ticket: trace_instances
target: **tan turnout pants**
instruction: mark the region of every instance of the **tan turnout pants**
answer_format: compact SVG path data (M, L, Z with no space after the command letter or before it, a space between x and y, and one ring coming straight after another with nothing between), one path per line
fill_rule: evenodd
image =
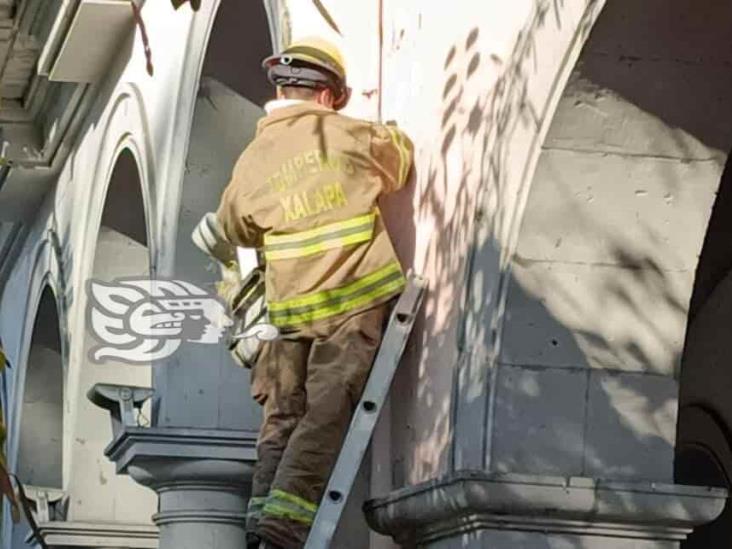
M264 417L257 446L258 460L253 479L253 488L248 517L248 527L262 538L288 549L300 549L304 545L319 502L348 428L352 414L359 400L381 341L389 306L383 304L346 318L332 328L293 339L280 339L264 345L252 374L252 395L264 408Z

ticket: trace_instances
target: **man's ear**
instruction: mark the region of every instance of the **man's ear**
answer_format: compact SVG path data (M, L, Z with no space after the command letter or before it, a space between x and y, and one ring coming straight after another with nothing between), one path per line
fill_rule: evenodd
M334 94L330 88L322 88L319 93L318 99L321 104L328 107L332 107L334 103Z

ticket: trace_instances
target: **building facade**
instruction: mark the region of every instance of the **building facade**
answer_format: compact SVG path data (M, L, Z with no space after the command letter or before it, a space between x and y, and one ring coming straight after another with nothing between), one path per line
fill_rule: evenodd
M12 366L2 377L2 404L9 431L8 466L31 488L43 536L49 547L231 549L243 547L243 524L260 412L249 396L249 372L235 367L224 347L184 342L174 355L141 365L89 358L98 343L90 325L89 280L108 282L125 277L174 278L212 290L217 270L189 241L200 216L213 209L271 94L259 61L294 38L320 33L339 43L346 54L353 97L345 113L372 120L395 120L416 142L415 169L409 187L381 205L402 263L429 278L431 287L334 547L384 549L392 547L566 549L722 548L732 543L732 514L725 502L732 473L732 376L726 369L728 320L732 312L732 168L724 169L732 143L731 5L720 0L607 0L432 1L204 0L198 11L163 0L0 0L2 166L0 178L0 338ZM110 413L126 395L87 396L97 384L138 387L141 414L113 425ZM13 525L6 505L2 522L2 549L33 547L26 524ZM324 5L337 26L337 33L321 12Z

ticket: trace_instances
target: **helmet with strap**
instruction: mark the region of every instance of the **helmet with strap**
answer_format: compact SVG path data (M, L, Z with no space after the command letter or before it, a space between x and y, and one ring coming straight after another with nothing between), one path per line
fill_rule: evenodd
M330 89L334 95L334 108L339 109L346 105L348 98L348 92L346 72L343 56L337 47L326 40L316 37L309 37L294 42L285 49L281 53L267 57L262 64L267 73L269 81L275 86L285 86L306 87L314 89Z

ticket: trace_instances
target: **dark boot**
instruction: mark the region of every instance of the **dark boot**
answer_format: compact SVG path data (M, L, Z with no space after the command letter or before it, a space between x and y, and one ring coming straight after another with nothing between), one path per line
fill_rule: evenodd
M261 542L261 538L252 532L248 532L246 535L246 549L259 549Z

